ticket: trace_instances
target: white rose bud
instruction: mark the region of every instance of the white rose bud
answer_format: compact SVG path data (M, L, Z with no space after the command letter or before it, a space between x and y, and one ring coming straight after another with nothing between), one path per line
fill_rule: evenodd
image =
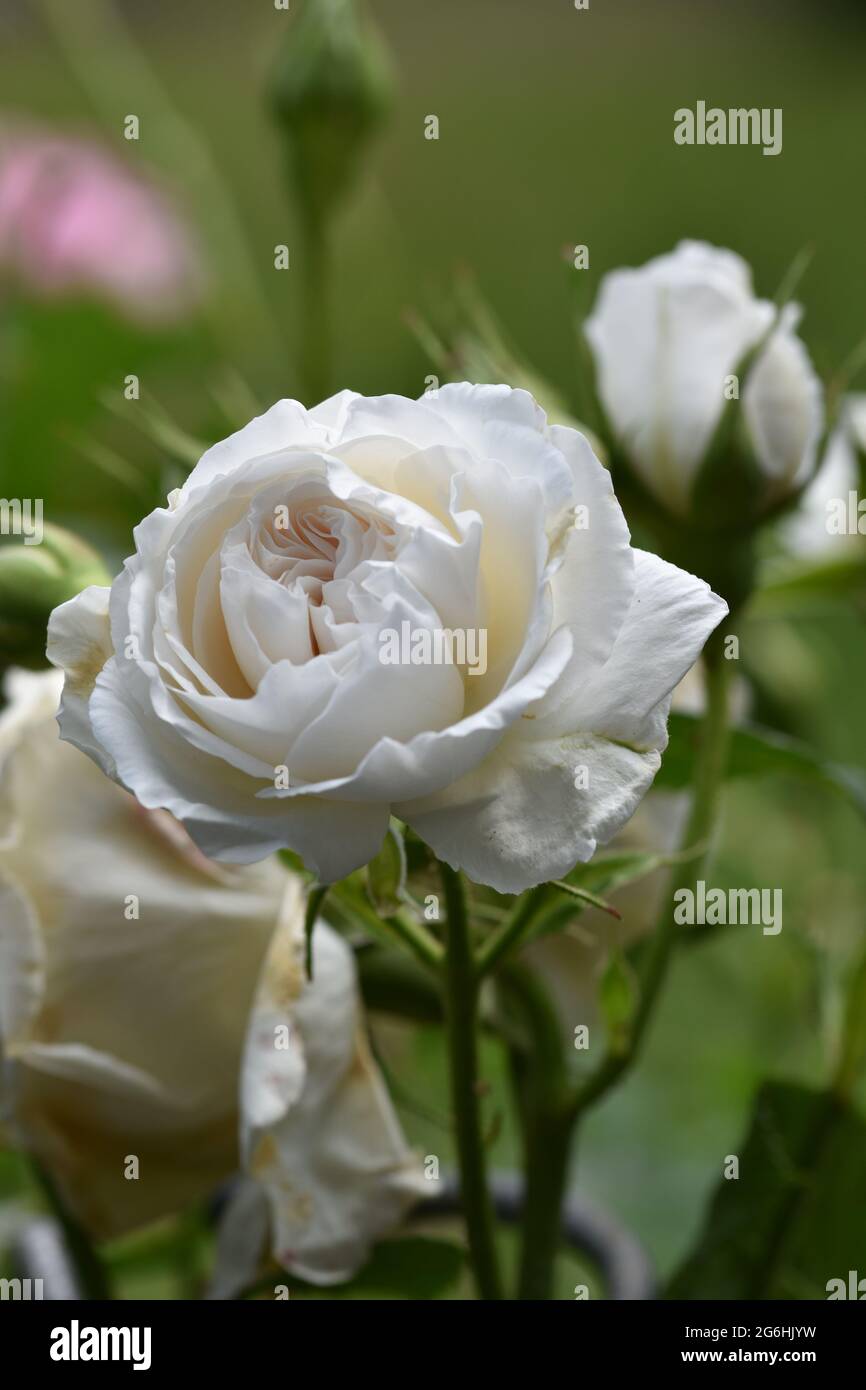
M274 862L230 870L208 863L168 814L147 812L56 734L57 674L12 672L7 687L12 702L0 718L0 1108L8 1139L32 1153L47 1169L72 1212L97 1237L112 1237L205 1197L243 1165L250 1177L238 1194L246 1216L246 1250L231 1246L234 1265L217 1276L231 1288L253 1273L269 1226L273 1252L293 1274L324 1284L349 1277L362 1263L373 1240L394 1226L422 1191L421 1164L408 1151L363 1036L352 954L343 941L322 922L315 927L313 981L304 974L303 894L299 879Z
M613 448L660 506L678 516L699 515L702 524L743 525L786 498L812 476L823 428L822 390L803 345L795 332L800 310L790 304L778 315L775 304L754 297L748 265L734 252L684 240L672 253L658 257L638 269L620 269L605 276L585 331L595 360L597 394L607 418ZM719 473L709 505L701 506L695 492L707 462ZM716 458L709 457L724 413L734 424ZM720 515L709 515L717 503Z
M502 892L515 892L566 873L628 819L659 768L671 692L727 609L704 582L632 546L608 474L578 431L552 425L526 391L456 384L416 401L342 393L311 410L287 399L205 454L168 508L155 511L136 528L136 552L110 590L90 589L52 614L48 656L67 672L60 729L149 807L167 807L209 857L250 862L284 846L296 851L323 883L338 880L376 856L393 814L410 825L441 859ZM578 787L572 770L578 761L588 770Z

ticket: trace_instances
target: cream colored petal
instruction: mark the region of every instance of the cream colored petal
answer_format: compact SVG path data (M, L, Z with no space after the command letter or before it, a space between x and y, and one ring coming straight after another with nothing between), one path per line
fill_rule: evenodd
M53 713L58 677L47 672L34 682L15 682L13 703L2 719L0 797L9 804L13 834L0 851L0 1016L6 1060L4 1100L19 1138L51 1170L72 1210L98 1234L115 1234L200 1197L236 1169L239 1160L237 1087L245 1030L258 976L282 899L286 876L275 863L233 872L206 862L172 818L146 812L72 746L60 742ZM124 1158L133 1153L141 1162L140 1180L124 1179Z
M47 649L48 659L66 674L59 716L64 737L87 753L111 776L114 772L113 763L93 736L88 707L97 677L113 652L109 622L109 598L111 590L107 587L91 586L53 611L49 623Z
M270 1230L270 1213L265 1190L254 1180L243 1178L235 1182L220 1220L213 1268L206 1296L212 1300L234 1299L254 1284L266 1252Z
M44 991L45 953L39 933L39 925L32 906L22 891L0 868L0 1049L6 1051L24 1036L33 1019L37 1015Z
M793 312L787 315L758 358L747 379L743 395L743 408L761 465L766 473L777 485L777 492L781 495L808 479L814 468L817 448L824 426L823 392L805 347L793 330L797 315Z
M264 970L245 1057L243 1100L246 1170L264 1186L270 1204L275 1256L288 1271L320 1285L345 1281L361 1266L373 1242L393 1228L423 1193L420 1162L407 1150L389 1099L368 1051L362 1030L353 957L345 943L322 922L315 928L313 981L303 985L299 919L284 918ZM293 1067L277 1060L273 1031L280 1017L305 1063L305 1083L299 1095ZM249 1122L255 1113L271 1116L264 1125Z

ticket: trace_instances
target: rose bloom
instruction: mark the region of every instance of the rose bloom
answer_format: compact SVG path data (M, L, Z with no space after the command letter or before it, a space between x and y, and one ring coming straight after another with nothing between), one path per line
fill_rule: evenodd
M71 1211L97 1237L115 1236L205 1196L242 1166L248 1175L229 1207L217 1282L230 1291L253 1275L269 1228L274 1255L290 1272L321 1284L347 1278L362 1263L374 1239L394 1226L425 1187L418 1162L408 1150L366 1043L351 951L324 922L315 927L313 981L304 974L304 903L300 882L274 862L238 869L219 867L203 858L170 815L146 811L57 735L55 719L60 681L56 673L11 673L8 705L0 720L0 1108L6 1139L31 1153L50 1174ZM124 1176L130 1157L138 1159L138 1179Z
M751 453L769 496L784 495L807 480L814 469L823 425L822 391L804 346L794 331L801 315L798 306L788 305L771 333L778 309L773 303L755 298L748 266L735 252L685 240L671 253L653 259L640 269L619 269L605 276L585 331L595 360L598 393L613 435L635 473L660 502L678 514L687 512L692 488L726 403L726 378L738 371L745 354L770 335L739 388L743 422Z
M189 231L166 196L158 188L131 172L109 151L92 142L33 130L0 132L0 266L13 272L26 287L48 297L85 290L106 298L134 318L145 320L171 319L187 310L200 293L202 277L200 258Z
M632 546L607 473L581 433L549 424L529 393L500 386L445 385L417 401L341 393L311 410L287 399L205 454L181 489L136 528L136 551L110 589L91 587L52 614L48 656L67 673L60 730L150 808L167 807L209 857L248 862L288 845L325 881L337 880L375 856L393 814L407 823L448 863L505 893L567 873L628 819L660 765L671 692L727 609L703 582ZM486 634L486 667L383 662L386 638L406 631L434 636L446 630Z

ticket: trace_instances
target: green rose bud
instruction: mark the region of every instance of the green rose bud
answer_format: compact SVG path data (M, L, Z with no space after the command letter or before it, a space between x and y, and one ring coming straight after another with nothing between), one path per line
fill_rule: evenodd
M46 523L42 528L42 538L39 544L14 543L0 547L0 666L14 664L37 668L46 665L45 646L48 619L54 608L72 598L89 585L110 583L110 579L97 553L87 544L67 531Z
M371 26L363 19L354 0L307 0L285 43L272 82L271 103L285 136L291 174L307 215L320 222L347 189L358 166L361 149L389 106L390 82L384 48Z

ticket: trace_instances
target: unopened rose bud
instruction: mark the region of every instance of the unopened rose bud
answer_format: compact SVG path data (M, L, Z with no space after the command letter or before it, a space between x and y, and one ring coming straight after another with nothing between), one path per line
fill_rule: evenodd
M308 215L320 220L345 191L357 167L361 149L387 110L391 89L384 47L354 0L307 0L285 43L272 82L271 103L285 136L292 178Z
M798 309L792 304L783 309L754 295L748 265L735 253L696 242L683 242L673 251L638 269L620 269L605 277L585 332L595 361L597 393L605 412L614 456L632 472L656 507L703 530L750 527L779 507L813 476L823 427L822 389L797 332Z
M0 665L16 664L34 667L46 665L45 650L47 623L52 610L92 584L102 585L109 581L107 572L98 554L86 543L64 529L44 523L40 543L14 543L0 547Z

